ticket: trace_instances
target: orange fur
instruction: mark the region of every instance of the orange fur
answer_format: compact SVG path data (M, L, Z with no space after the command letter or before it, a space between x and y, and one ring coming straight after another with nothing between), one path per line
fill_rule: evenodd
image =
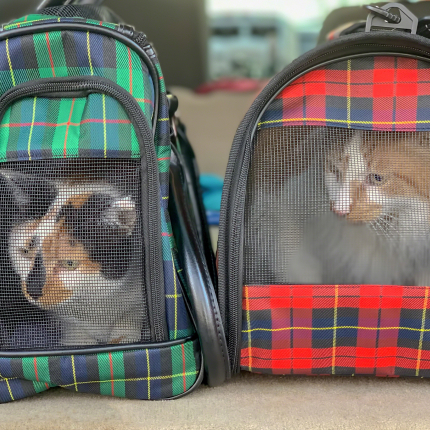
M388 197L408 197L426 201L430 200L430 147L421 143L415 143L402 140L385 144L374 139L367 138L359 146L367 166L367 174L376 174L384 179L377 186L380 193ZM382 205L371 199L366 190L365 182L353 180L350 184L350 190L351 202L349 212L345 217L352 222L372 222L382 215ZM330 154L327 160L326 167L330 172L335 173L339 181L344 181L349 161L349 154L343 154L338 148Z

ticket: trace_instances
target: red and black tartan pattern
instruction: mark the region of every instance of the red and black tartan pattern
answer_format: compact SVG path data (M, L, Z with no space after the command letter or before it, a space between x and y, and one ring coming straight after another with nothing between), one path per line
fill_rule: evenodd
M382 57L367 57L344 60L307 73L286 86L268 107L259 124L259 129L280 126L313 125L371 130L400 131L430 131L430 65L426 62L409 58L380 56Z
M304 374L313 375L322 374L430 377L430 340L429 287L399 286L341 285L337 286L303 285L270 285L266 286L245 286L243 297L241 364L242 369L255 372L277 374Z

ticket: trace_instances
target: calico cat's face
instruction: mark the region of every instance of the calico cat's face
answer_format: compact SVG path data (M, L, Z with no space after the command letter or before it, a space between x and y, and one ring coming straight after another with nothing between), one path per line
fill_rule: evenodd
M342 149L331 151L327 156L325 168L325 182L331 205L332 210L352 222L364 222L369 223L384 218L397 217L401 214L415 211L415 220L420 217L426 217L422 221L428 224L428 206L430 194L430 148L404 139L393 142L379 142L375 140L364 140L362 133L356 132L352 138Z
M51 183L52 190L50 203L45 202L45 213L38 217L20 222L12 228L9 240L9 254L14 268L20 277L23 293L29 301L43 309L51 309L78 297L82 300L87 296L108 294L110 290L117 288L120 281L127 273L132 252L132 235L136 222L136 209L134 201L129 197L123 197L110 185L103 183L68 182L70 183ZM26 177L25 184L31 184L31 178ZM0 173L15 177L16 173ZM22 188L18 190L24 196L26 191ZM28 175L18 174L21 178ZM32 204L38 204L37 199Z

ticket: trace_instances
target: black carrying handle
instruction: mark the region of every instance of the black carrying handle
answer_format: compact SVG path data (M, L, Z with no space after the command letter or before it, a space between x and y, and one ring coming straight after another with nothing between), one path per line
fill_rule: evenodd
M184 275L188 285L186 291L190 304L192 315L198 334L205 362L205 369L206 383L210 386L218 386L231 376L226 341L220 313L212 280L204 258L200 240L189 212L189 197L187 193L187 185L180 153L172 146L170 170L170 189L169 208L174 236L178 249L178 257L184 270Z
M40 10L45 8L52 7L67 5L87 5L98 6L103 3L103 0L43 0L41 4L38 6L37 10Z

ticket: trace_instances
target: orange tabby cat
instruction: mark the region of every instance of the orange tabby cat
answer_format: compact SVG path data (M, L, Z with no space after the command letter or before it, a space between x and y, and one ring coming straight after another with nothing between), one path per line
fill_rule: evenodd
M430 148L423 138L424 134L385 134L381 135L356 131L348 142L326 153L322 187L328 200L331 211L315 217L305 224L300 245L290 261L288 274L278 272L277 276L292 283L339 284L377 284L430 285L430 234Z

